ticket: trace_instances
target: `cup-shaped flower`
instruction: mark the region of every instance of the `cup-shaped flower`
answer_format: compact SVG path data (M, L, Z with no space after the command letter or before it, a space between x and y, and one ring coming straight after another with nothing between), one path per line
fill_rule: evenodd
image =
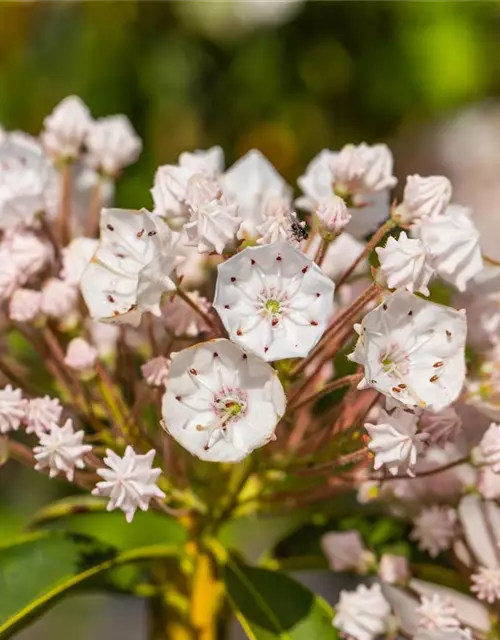
M285 241L274 244L247 248L219 266L214 304L231 339L269 361L293 357L305 357L320 339L333 311L333 300L334 284L311 259Z
M34 469L39 470L48 468L50 478L55 477L59 472L64 473L69 481L73 480L75 468L82 469L84 468L83 456L91 450L92 446L87 444L83 444L84 430L74 432L72 420L69 418L61 428L56 423L52 423L49 427L48 432L40 434L39 438L40 440L39 445L34 448L34 456L37 463Z
M360 325L354 325L359 335L354 352L349 355L349 359L364 366L364 378L358 388L372 387L389 397L407 406L415 406L437 412L452 403L458 396L465 380L465 358L466 318L464 312L426 301L401 288L387 298L385 302L367 314Z
M54 169L49 163L38 141L25 134L13 133L7 135L0 145L0 163L1 167L0 178L0 229L4 230L13 227L33 224L36 215L47 209L52 202L57 182L57 175Z
M469 281L481 272L484 266L479 241L479 233L471 218L471 212L464 207L453 205L446 209L445 214L432 218L425 218L414 228L414 232L422 241L428 253L431 257L431 263L441 278L453 285L460 291L465 291Z
M147 512L151 498L164 498L165 494L156 484L162 469L152 468L155 453L153 449L143 455L138 454L128 445L122 458L110 449L106 450L107 457L103 459L108 468L97 469L97 474L104 479L97 484L91 495L110 497L106 510L121 509L125 514L127 522L131 523L137 508Z
M176 289L170 275L178 260L174 236L166 224L159 218L145 210L135 211L116 209L104 209L101 215L101 240L99 246L90 263L84 271L80 284L83 296L93 318L110 322L123 322L138 326L143 312L149 311L155 315L160 315L160 304L162 293Z
M264 445L272 439L278 422L285 411L286 397L275 370L267 363L252 354L248 354L227 339L219 339L199 344L177 353L173 356L162 409L165 428L179 443L195 456L208 461L236 462L244 458L254 449Z
M260 151L253 149L242 157L221 176L221 184L225 195L230 202L237 205L239 215L242 219L241 226L238 233L238 238L244 238L248 236L253 238L257 236L257 227L265 222L265 212L270 199L277 197L289 202L291 202L292 192L290 187L270 162Z
M435 271L429 263L426 250L422 242L418 239L409 239L403 230L398 239L390 236L385 247L376 248L380 263L380 270L386 279L388 287L392 289L404 287L409 291L429 295L429 290L427 286Z

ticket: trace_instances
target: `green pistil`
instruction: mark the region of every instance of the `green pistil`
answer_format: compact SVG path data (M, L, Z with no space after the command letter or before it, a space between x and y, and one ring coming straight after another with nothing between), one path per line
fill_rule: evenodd
M266 310L267 310L273 314L278 314L280 310L280 303L276 300L272 299L270 299L266 302L265 306Z

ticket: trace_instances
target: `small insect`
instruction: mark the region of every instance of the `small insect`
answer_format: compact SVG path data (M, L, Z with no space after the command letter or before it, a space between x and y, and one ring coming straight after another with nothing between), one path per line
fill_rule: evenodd
M297 241L301 241L305 240L309 237L309 233L306 228L306 223L298 220L296 214L292 212L287 213L288 222L289 220L292 235Z

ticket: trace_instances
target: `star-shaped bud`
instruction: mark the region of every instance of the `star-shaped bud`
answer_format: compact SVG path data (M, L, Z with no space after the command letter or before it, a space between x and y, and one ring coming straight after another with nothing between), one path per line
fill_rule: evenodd
M266 360L271 361L293 357L305 357L320 339L333 312L333 300L334 284L312 260L286 242L282 241L274 244L257 247L248 247L219 266L214 304L232 340L251 350Z
M22 398L22 391L19 389L15 389L10 385L8 385L0 391L0 433L3 434L13 430L17 430L24 419L26 415L27 404L27 400Z
M194 174L189 180L187 190L187 201L190 212L190 219L184 226L190 244L197 247L201 253L214 251L221 254L229 243L233 242L242 220L238 216L237 204L230 204L225 197L217 180L201 174Z
M69 481L73 481L75 468L79 469L83 469L85 465L83 459L84 455L93 449L91 445L83 444L84 434L83 430L74 433L72 420L69 418L61 428L53 422L46 433L41 433L39 437L39 445L34 448L34 456L37 463L35 466L35 470L49 469L49 477L54 477L59 473L64 473Z
M349 355L349 359L364 366L364 377L358 388L372 387L389 397L407 406L424 408L436 412L454 402L462 390L465 377L465 342L467 325L465 313L445 306L429 302L401 288L387 298L383 303L367 314L360 325L354 325L359 336L354 352Z
M392 289L405 288L409 291L429 295L428 283L435 271L428 261L428 255L422 242L417 239L409 239L403 230L398 239L390 236L385 247L375 248L380 262L380 270L386 279L388 287Z
M445 176L433 176L423 177L416 174L407 177L402 204L398 206L395 215L396 220L404 224L415 222L422 218L435 217L443 214L450 203L452 192L452 187L450 182Z
M126 166L136 161L142 149L142 142L135 132L128 118L123 115L114 115L101 118L91 123L86 137L87 155L86 159L92 167L111 177L116 176Z
M336 156L333 163L333 178L336 190L342 193L356 194L361 193L371 193L394 187L397 181L392 173L393 167L393 159L391 151L385 144L378 144L371 146L364 143L357 146L350 144L344 146Z
M29 400L26 411L26 433L34 433L39 434L49 430L51 425L58 422L61 416L63 408L60 402L57 398L51 398L47 395L43 397L35 398Z
M140 455L135 452L132 447L128 445L122 458L110 449L106 450L107 457L103 459L108 468L97 469L97 473L103 480L97 484L91 495L110 497L106 510L121 509L125 514L127 522L131 523L137 508L147 512L151 498L164 498L166 494L157 487L156 482L161 473L161 469L152 469L155 451L151 449L146 455Z
M417 625L419 629L424 629L434 631L447 631L459 629L460 625L457 611L452 602L443 598L439 594L434 594L430 597L422 596L421 603L416 612L418 616Z
M371 438L368 448L375 454L374 470L379 470L384 464L392 475L396 475L401 468L411 476L415 475L413 469L417 461L417 456L424 450L424 443L429 434L417 433L418 416L411 412L403 409L395 409L391 415L381 410L377 425L368 423L364 425Z
M162 412L165 428L179 443L195 456L207 461L237 462L244 458L254 449L264 445L272 439L278 422L285 411L286 401L284 392L275 370L261 359L245 352L228 340L220 339L200 344L177 353L173 358L164 396Z
M44 147L51 156L56 159L74 159L78 157L85 137L90 128L92 121L89 109L78 96L68 96L59 103L50 115L45 118L43 131L41 137Z
M175 244L175 236L163 221L145 210L139 212L119 209L104 209L101 215L101 241L92 261L84 271L81 281L82 294L93 318L109 322L123 322L138 326L143 312L150 312L157 316L161 315L160 304L162 293L176 289L170 276L179 259Z
M460 291L465 291L469 281L483 269L483 262L479 240L479 233L472 220L470 211L464 207L453 205L448 207L444 214L433 218L423 218L419 225L414 227L414 232L422 241L434 267L438 275L444 280L455 286Z
M417 541L419 549L423 551L427 551L431 557L435 557L443 551L449 549L456 535L457 529L457 515L454 509L446 507L434 505L427 508L424 508L414 520L414 527L410 535L410 538Z
M373 640L388 631L391 609L382 592L380 584L374 584L371 586L359 585L355 591L341 591L340 599L335 608L336 612L333 625L348 637L358 640Z
M303 240L307 238L306 224L298 220L296 213L292 209L289 202L283 198L273 197L268 202L266 208L264 221L255 229L259 235L257 242L258 245L272 244L279 241L284 240L296 246Z

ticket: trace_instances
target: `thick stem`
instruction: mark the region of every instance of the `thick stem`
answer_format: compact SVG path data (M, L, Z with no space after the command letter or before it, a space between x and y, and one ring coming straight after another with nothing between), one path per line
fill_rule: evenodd
M322 264L326 255L327 250L329 245L330 244L328 240L322 238L320 245L315 256L314 261L317 265L321 267Z
M395 221L390 217L374 234L370 240L368 241L363 250L356 260L349 267L336 284L337 288L341 287L355 270L358 266L371 252L391 229L395 226Z

